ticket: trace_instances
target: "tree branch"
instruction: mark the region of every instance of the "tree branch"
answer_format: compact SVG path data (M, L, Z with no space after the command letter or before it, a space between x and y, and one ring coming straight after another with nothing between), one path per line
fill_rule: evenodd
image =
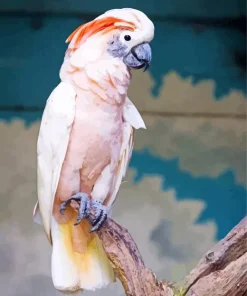
M208 252L203 257L198 264L184 280L183 283L177 284L171 283L164 281L158 281L154 273L146 267L136 244L126 228L121 226L111 219L107 220L98 232L98 234L101 239L116 274L123 286L127 296L228 296L243 296L247 291L247 216L237 226L233 228L225 238L220 241Z

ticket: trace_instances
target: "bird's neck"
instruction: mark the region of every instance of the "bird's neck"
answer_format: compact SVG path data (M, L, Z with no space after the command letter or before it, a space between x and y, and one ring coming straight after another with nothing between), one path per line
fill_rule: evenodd
M97 60L97 61L86 64L84 68L77 68L71 65L70 61L69 56L65 57L64 62L61 68L60 73L60 77L62 81L69 82L75 87L77 92L85 94L87 93L90 97L93 95L96 101L104 102L108 104L115 105L119 105L123 104L127 95L128 88L131 78L131 74L129 70L122 61L116 58L109 57L106 55Z

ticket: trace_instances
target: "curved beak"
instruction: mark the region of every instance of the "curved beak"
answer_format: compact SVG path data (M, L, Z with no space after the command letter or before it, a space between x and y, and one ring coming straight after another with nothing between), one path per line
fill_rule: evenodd
M142 43L132 48L130 52L123 58L123 62L129 67L136 69L139 69L144 68L144 72L149 68L152 57L152 51L150 45L147 43Z

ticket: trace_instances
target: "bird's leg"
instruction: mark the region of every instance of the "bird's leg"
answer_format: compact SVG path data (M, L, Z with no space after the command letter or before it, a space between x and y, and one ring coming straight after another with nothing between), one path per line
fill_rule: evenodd
M93 232L99 230L99 229L103 224L107 218L108 208L108 207L102 204L102 202L93 200L91 206L96 209L95 210L94 218L91 224L92 224L93 228L88 232Z
M83 218L88 218L90 214L91 204L88 194L80 192L78 192L78 193L74 195L69 199L61 204L60 209L60 214L64 215L63 214L64 210L66 210L66 207L70 204L72 200L76 201L79 205L78 211L77 222L73 225L79 225Z

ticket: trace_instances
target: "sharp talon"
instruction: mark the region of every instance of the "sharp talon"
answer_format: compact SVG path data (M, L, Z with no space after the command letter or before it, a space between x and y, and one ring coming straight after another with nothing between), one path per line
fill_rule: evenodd
M97 209L96 212L95 216L92 222L92 226L95 226L100 220L103 214L103 210L101 209Z
M76 226L79 225L82 220L83 219L88 217L90 213L90 202L89 197L87 194L79 192L73 196L65 202L61 204L60 209L60 214L64 215L63 211L65 210L67 206L71 203L72 200L76 201L79 205L78 212L77 221L74 225Z
M89 231L91 233L100 229L103 224L107 218L107 207L103 205L99 202L92 202L92 206L96 208L96 211L95 216L92 222L92 224L93 228Z
M101 223L102 220L104 222L105 221L104 217L107 217L107 215L104 210L100 209L102 210L98 211L98 213L96 213L96 216L92 222L92 226L94 226L98 223Z
M90 231L89 229L89 233L91 233L97 230L96 228L98 227L94 226Z
M77 222L73 225L75 226L79 225L83 218L86 217L86 209L87 205L87 201L84 197L84 199L81 199L81 200L78 211Z
M68 201L62 203L60 207L60 214L63 215L64 215L64 209L65 211L67 206L70 202L70 199L68 203Z
M82 219L77 218L77 222L73 224L75 225L73 226L78 226L80 223Z
M97 224L89 231L91 233L100 229L107 218L107 214L104 213L101 217L101 218Z

